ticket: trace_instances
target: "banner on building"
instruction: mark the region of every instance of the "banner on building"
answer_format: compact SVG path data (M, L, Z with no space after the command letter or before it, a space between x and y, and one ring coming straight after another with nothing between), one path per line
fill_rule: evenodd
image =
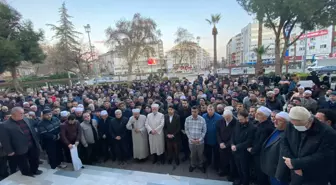
M147 62L148 65L157 65L157 60L154 58L149 58Z
M307 38L312 38L321 36L326 35L328 34L328 30L326 29L322 30L320 30L312 32L306 33L308 34L303 34L300 38L301 40Z

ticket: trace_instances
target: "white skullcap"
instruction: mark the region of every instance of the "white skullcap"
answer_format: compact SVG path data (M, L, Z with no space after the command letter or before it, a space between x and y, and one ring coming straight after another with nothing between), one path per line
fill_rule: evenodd
M167 100L168 98L172 99L172 97L171 96L167 96Z
M303 86L299 86L298 89L304 89L304 87Z
M312 91L308 90L304 91L305 94L312 94Z
M226 106L224 109L224 111L228 110L233 111L235 109L231 106Z
M24 102L23 105L29 104L28 105L30 104L28 102Z
M226 110L223 112L223 116L229 115L233 115L232 111L230 110Z
M32 116L35 116L35 112L31 111L29 111L28 114Z
M68 111L61 111L60 115L62 116L60 117L66 117L70 114L69 113Z
M184 96L181 96L180 99L181 100L185 100L188 99Z
M83 104L80 104L76 107L84 108Z
M289 115L290 119L302 121L308 121L311 116L311 113L305 108L301 106L296 106L292 108L291 107Z
M267 95L274 95L276 93L273 91L269 91L268 90Z
M132 109L132 112L135 113L140 113L140 109Z
M202 94L201 96L202 98L206 98L208 96L206 94Z
M103 116L108 115L107 111L105 110L104 110L100 112L100 115Z
M118 108L115 112L115 114L120 113L121 113L123 112L119 109Z
M290 120L289 114L286 112L278 112L280 113L276 114L276 117L280 117L284 119L289 122Z
M258 108L257 112L261 112L262 113L267 117L269 117L270 116L272 112L269 108L262 106L259 108Z
M159 105L155 103L150 106L153 108L159 108Z
M83 112L85 110L81 107L76 107L75 110L75 112Z

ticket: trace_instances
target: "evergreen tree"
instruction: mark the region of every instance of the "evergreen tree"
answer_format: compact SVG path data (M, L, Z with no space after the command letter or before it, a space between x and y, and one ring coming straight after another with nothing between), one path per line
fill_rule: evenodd
M22 91L18 81L17 67L21 65L23 61L27 62L31 62L32 64L41 63L43 62L46 56L43 52L40 46L39 42L43 40L44 35L42 30L34 31L33 25L31 21L22 21L22 17L19 12L14 9L6 4L0 2L0 67L0 71L1 73L7 70L11 72L12 78L13 88L17 91Z

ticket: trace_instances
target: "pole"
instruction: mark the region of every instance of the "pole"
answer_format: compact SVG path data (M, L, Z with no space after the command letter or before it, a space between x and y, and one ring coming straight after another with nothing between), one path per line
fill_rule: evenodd
M305 73L306 63L307 56L308 42L307 44L308 40L308 39L305 33L304 32L305 38L305 47L303 59L302 70L303 73Z
M93 61L93 50L91 42L90 33L90 31L87 31L89 41L89 45L91 54L91 65ZM90 67L92 67L91 69L93 72L93 65Z

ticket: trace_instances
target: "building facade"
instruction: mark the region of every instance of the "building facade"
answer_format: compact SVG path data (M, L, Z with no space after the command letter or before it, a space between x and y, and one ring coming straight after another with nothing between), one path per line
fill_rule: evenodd
M98 66L95 70L101 72L99 73L103 73L115 75L127 75L128 73L128 61L117 52L115 51L109 51L109 52L99 55L98 58L97 63L94 65ZM160 70L165 68L165 63L163 46L163 42L160 40L158 43L152 46L154 49L154 55L150 57L153 58L157 61L155 65L148 66L147 61L148 63L148 57L142 56L136 61L132 64L132 73L135 74L141 74L146 73L157 72Z
M330 26L327 28L317 29L306 33L302 35L298 41L290 47L286 53L285 60L289 62L302 62L305 55L308 62L314 59L324 58L332 56L336 51L336 26ZM230 39L226 47L227 66L233 64L238 65L251 64L255 64L257 60L257 54L253 51L258 45L258 22L256 21L249 24L242 29L240 33ZM266 54L262 55L263 63L268 64L273 64L275 61L275 36L273 30L263 26L262 38L262 42L263 46L267 48ZM291 36L291 41L299 36L301 32L300 26L295 26L292 31ZM282 51L284 41L282 37L280 46Z

